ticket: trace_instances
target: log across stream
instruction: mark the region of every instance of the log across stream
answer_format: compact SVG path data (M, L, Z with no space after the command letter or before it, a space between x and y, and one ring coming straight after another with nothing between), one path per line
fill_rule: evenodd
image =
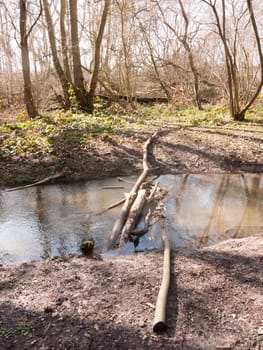
M116 178L71 184L43 185L12 192L0 192L0 260L4 263L10 263L33 260L38 260L55 255L80 254L79 247L80 242L88 235L94 236L95 244L95 254L102 253L102 257L123 254L129 254L147 249L162 249L162 241L160 237L160 222L150 227L148 233L141 237L139 245L135 247L133 242L129 242L124 248L109 252L105 255L107 248L109 236L120 211L120 206L107 211L99 215L95 214L124 198L124 192L129 193L138 176L125 178L126 182L120 181ZM165 198L167 233L172 247L203 246L209 245L228 238L248 236L262 232L263 228L262 212L263 208L263 174L258 174L183 174L179 175L163 175L158 178L159 185L168 192ZM121 188L106 188L116 186ZM143 228L142 222L139 227Z

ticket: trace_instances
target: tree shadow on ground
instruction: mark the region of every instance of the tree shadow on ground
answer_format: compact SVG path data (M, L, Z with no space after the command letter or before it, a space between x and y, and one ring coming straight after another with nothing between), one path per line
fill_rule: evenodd
M0 335L1 349L84 349L96 350L101 349L153 349L212 350L218 346L239 349L249 348L250 337L256 319L261 320L260 308L252 304L251 297L256 298L255 292L261 295L263 263L261 251L255 256L245 257L238 253L199 250L189 251L182 250L173 254L171 261L171 282L168 301L167 319L168 329L162 334L153 334L149 324L141 326L137 323L144 315L145 301L152 302L150 293L157 294L155 289L162 266L160 261L161 252L149 256L151 269L150 275L146 276L142 265L134 271L128 269L133 267L135 262L120 264L119 274L115 276L115 268L119 261L99 262L89 269L87 264L78 259L68 260L66 264L70 265L72 269L64 271L64 265L58 262L50 269L44 265L39 268L48 275L58 269L66 276L60 282L60 288L66 287L72 278L71 290L63 289L65 300L77 306L78 300L74 299L74 294L79 292L85 279L90 275L95 283L100 283L100 289L108 292L101 296L97 289L91 291L93 300L87 289L82 292L91 303L95 300L98 304L80 316L74 306L71 313L60 313L61 299L59 305L31 310L30 302L23 308L15 307L10 300L7 304L3 298L0 310ZM118 319L108 317L104 309L115 300L119 305L116 310L122 311L129 310L130 315L141 310L142 315L138 314L125 322ZM35 264L25 264L19 273L14 287L30 279ZM136 288L125 288L125 293L133 293L137 290L137 295L130 304L130 310L122 299L123 293L119 289L122 284ZM249 312L251 317L250 322L244 329L242 322L231 316L236 314L242 318ZM35 301L39 298L45 298L46 290L42 293L40 285L39 294L35 291L30 298ZM131 309L139 303L141 308ZM94 283L88 286L94 289ZM19 287L16 292L19 299ZM81 269L83 274L78 277ZM144 254L144 260L149 258ZM249 311L246 304L249 303ZM113 293L114 299L110 298ZM122 281L118 282L120 276Z
M227 132L229 131L221 131L217 129L213 128L206 128L208 127L202 128L198 128L190 127L186 129L191 132L197 132L203 134L207 134L218 135L233 139L240 139L242 142L245 138L245 140L250 140L254 142L258 142L261 143L263 142L263 138L257 138L249 135L243 135Z
M137 174L142 168L142 162L143 144L151 133L142 130L136 131L119 131L115 134L100 134L94 135L84 128L83 130L65 129L49 139L52 148L49 154L42 154L38 153L27 156L16 157L4 154L0 157L0 170L2 174L1 184L6 185L31 183L56 173L62 173L66 176L58 181L75 181ZM160 130L159 136L155 142L153 152L148 155L155 174L169 173L200 172L209 170L216 171L232 171L259 172L263 171L263 165L256 160L242 159L243 155L239 156L238 147L235 155L229 154L218 146L208 145L203 142L196 142L188 135L180 135L175 132L181 128L173 125L168 129ZM209 132L219 134L223 132L214 129L203 131L199 127L198 134ZM258 141L256 137L248 136L253 143ZM186 127L186 132L192 133L191 128ZM233 133L233 138L238 138ZM168 141L170 136L173 141ZM224 137L229 135L220 135Z
M1 350L14 349L20 350L35 349L52 349L89 350L110 349L117 350L132 349L136 350L145 349L168 349L166 350L178 349L201 350L202 348L190 341L189 346L185 341L172 339L164 335L155 336L153 337L149 334L144 336L139 327L118 325L111 321L103 321L93 320L91 316L84 319L77 319L69 316L61 317L53 313L51 309L47 309L42 312L34 312L29 309L23 309L12 306L12 304L2 304L0 311L0 334Z
M176 156L176 160L175 169L178 161L183 159L187 161L189 159L189 155L194 155L201 159L205 161L211 162L211 167L215 168L215 167L222 171L233 171L256 172L263 172L263 165L255 161L248 161L240 159L238 156L228 156L224 154L218 153L209 149L208 151L195 147L189 146L185 144L179 143L173 143L162 140L159 141L160 146L168 152L173 152L174 156ZM166 172L169 171L172 163L169 168L165 169ZM194 163L196 163L196 159L193 159ZM174 172L174 168L170 171ZM193 168L196 166L193 164Z

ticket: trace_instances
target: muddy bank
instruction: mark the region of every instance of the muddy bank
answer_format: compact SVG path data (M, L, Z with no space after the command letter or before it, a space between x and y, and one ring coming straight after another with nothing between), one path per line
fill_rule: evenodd
M200 173L245 172L263 172L263 134L260 128L246 126L243 130L224 126L210 127L177 126L176 119L169 123L160 122L144 127L140 130L119 132L111 135L94 135L87 145L77 141L74 145L64 142L65 135L58 136L58 140L48 154L42 152L30 153L17 157L0 153L0 186L12 186L22 184L31 183L57 173L63 173L64 177L60 181L71 181L88 180L119 176L139 174L142 167L142 145L151 134L158 129L159 135L155 143L150 160L156 174Z
M181 250L172 254L172 276L168 307L168 330L162 334L153 334L152 329L155 302L161 280L162 256L161 252L149 252L103 261L92 260L79 257L62 258L11 266L0 265L0 349L174 349L209 350L219 349L258 350L263 347L262 289L263 285L263 235L239 240L230 240L202 250ZM96 136L87 144L79 143L70 144L55 142L50 153L37 152L17 157L0 153L0 187L31 183L62 171L64 175L62 181L73 181L94 179L139 173L142 166L142 145L151 133L158 129L159 136L151 155L151 162L156 174L239 172L263 172L262 131L248 127L239 130L228 127L177 126L174 119L171 123L156 123L138 131ZM66 136L62 134L57 136L57 141Z
M263 279L263 235L256 237L227 241L202 250L184 250L172 253L172 272L168 306L168 329L162 334L153 334L152 329L154 306L161 279L162 265L162 254L158 252L149 252L103 261L92 260L81 257L76 257L27 263L13 266L0 266L0 282L0 337L1 349L155 349L260 349L263 345L262 293Z

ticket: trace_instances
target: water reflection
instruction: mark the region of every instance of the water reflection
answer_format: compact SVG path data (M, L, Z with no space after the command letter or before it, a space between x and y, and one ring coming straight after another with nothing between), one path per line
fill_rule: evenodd
M169 194L166 199L166 203L168 223L168 231L171 240L175 246L184 247L190 244L199 247L211 244L223 239L230 238L238 238L263 232L263 183L261 174L235 175L205 175L163 176L162 181L163 185L166 186Z
M109 235L114 222L119 215L119 207L100 215L95 214L115 202L123 198L125 192L130 190L131 185L125 183L125 189L104 189L105 186L120 186L118 179L108 179L103 181L95 181L70 185L59 185L41 186L10 193L0 192L0 261L7 263L41 259L56 255L63 255L79 252L79 245L82 239L92 235L95 240L95 252L105 252ZM160 184L167 189L168 193L165 201L167 220L167 230L173 247L185 247L191 245L201 247L229 237L241 237L263 232L263 178L261 174L248 175L166 175L160 177ZM162 248L159 223L151 228L150 232L141 239L137 250ZM134 251L133 245L129 244L125 249L109 254L126 254Z
M107 237L113 221L116 220L118 213L118 208L109 212L102 216L95 216L97 212L123 197L124 190L103 189L104 186L115 185L120 185L116 179L109 179L104 181L94 181L83 184L41 186L20 191L7 193L3 192L0 195L0 201L2 208L0 215L0 261L7 263L26 261L34 259L38 260L44 258L57 255L64 255L79 252L79 245L82 239L90 235L94 237L96 241L96 248L95 252L100 252L106 249ZM130 191L129 187L124 191Z

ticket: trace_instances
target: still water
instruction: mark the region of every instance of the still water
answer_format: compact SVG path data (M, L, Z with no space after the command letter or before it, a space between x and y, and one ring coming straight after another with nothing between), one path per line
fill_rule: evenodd
M108 239L115 220L118 216L120 208L113 209L102 214L97 214L110 205L124 197L124 192L129 192L133 184L121 183L116 179L104 180L73 184L40 186L12 192L0 192L0 263L10 263L44 259L48 257L73 253L79 253L79 246L82 239L91 236L95 239L95 253L101 253L105 257L117 254L127 254L135 251L133 244L129 243L122 251L106 252ZM193 246L202 247L232 237L238 238L263 232L263 174L247 174L245 175L164 175L159 178L160 185L166 189L168 193L165 200L167 231L173 247L182 247ZM160 223L156 223L141 240L136 250L153 249L162 247L160 235ZM111 186L122 186L125 188L108 188ZM136 181L132 177L127 180Z

